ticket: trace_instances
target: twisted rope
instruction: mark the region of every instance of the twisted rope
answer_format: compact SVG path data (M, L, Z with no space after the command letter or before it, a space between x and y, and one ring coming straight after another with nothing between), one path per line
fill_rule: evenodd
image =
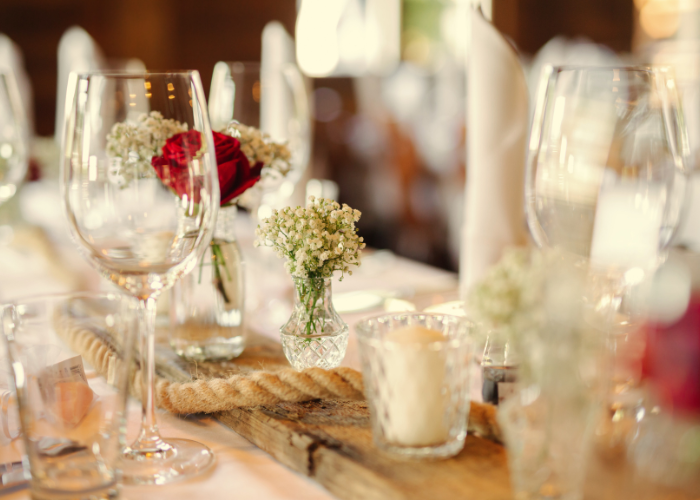
M273 373L262 371L234 375L226 379L216 378L185 383L174 383L160 377L156 378L156 400L159 407L178 414L220 412L243 406L273 405L282 402L299 402L317 399L364 399L362 375L352 368L340 367L329 370L311 368L298 372L290 367ZM129 389L134 396L141 398L141 369L134 367L127 367L117 354L113 339L107 331L82 325L63 314L55 318L56 331L75 352L80 353L89 364L110 383L114 382L117 373L128 369Z
M160 377L156 381L156 400L158 406L173 413L179 414L220 412L246 406L273 405L282 402L299 402L317 399L364 399L362 375L354 369L341 367L329 370L311 368L298 372L293 369L283 369L274 373L262 371L234 375L226 379L218 378L182 383L174 383ZM134 364L128 368L118 356L115 339L106 330L81 324L64 315L60 315L55 318L56 331L76 353L80 353L89 364L111 384L122 370L129 370L128 376L129 390L136 398L141 398L141 370ZM468 425L468 430L496 442L504 442L496 417L496 408L491 405L472 402Z

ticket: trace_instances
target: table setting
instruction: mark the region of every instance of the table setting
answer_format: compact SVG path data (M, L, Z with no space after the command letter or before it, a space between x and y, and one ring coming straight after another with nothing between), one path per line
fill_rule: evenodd
M70 28L58 46L59 75L55 142L32 142L31 91L9 37L0 38L0 54L12 64L0 64L0 204L10 220L0 231L0 496L48 500L137 498L401 499L696 499L700 492L700 368L699 261L692 251L674 246L690 202L690 151L682 100L674 70L660 65L542 65L533 92L516 48L479 10L471 10L466 97L466 169L458 274L429 266L380 248L369 248L362 231L368 215L338 199L338 184L312 178L313 103L308 77L294 60L295 41L278 22L263 29L261 62L218 61L207 94L198 70L150 71L136 58L108 63L93 39L82 28ZM31 153L56 162L54 172L25 185Z

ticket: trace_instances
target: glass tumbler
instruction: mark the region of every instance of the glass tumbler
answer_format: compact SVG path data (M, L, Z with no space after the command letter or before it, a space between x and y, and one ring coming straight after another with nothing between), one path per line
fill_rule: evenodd
M6 363L3 372L10 380L10 389L19 408L20 424L16 437L21 433L25 449L24 468L29 467L31 496L35 499L113 499L119 495L120 464L125 437L128 382L134 374L135 367L131 365L135 334L138 330L135 321L138 303L134 299L114 294L99 295L85 293L24 300L4 307L1 312Z
M455 455L463 448L467 432L467 421L470 407L469 388L469 368L472 351L470 337L472 324L464 318L447 315L420 313L406 313L365 319L356 325L375 444L384 451L409 458L443 458Z

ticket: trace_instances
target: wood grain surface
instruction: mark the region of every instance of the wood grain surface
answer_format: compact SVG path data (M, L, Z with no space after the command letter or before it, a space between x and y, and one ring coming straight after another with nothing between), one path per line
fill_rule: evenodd
M464 449L454 458L436 461L414 461L397 459L378 450L372 440L367 402L361 401L315 401L301 403L285 403L269 406L248 407L215 414L217 419L288 467L313 479L341 500L508 500L513 498L509 475L506 450L489 431L494 425L495 409L490 405L472 403L469 427L490 435L488 439L469 433ZM626 462L624 453L608 449L605 453L595 453L589 463L585 489L585 500L641 499L648 500L700 500L700 491L683 492L650 484L645 477L637 477ZM176 356L170 348L161 343L158 348L157 361L158 374L173 381L185 382L196 378L225 377L238 373L262 369L273 371L289 366L277 342L258 335L251 335L245 352L233 362L213 363L187 363Z

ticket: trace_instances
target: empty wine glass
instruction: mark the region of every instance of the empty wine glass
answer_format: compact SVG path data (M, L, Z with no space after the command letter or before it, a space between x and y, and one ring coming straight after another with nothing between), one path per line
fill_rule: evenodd
M0 204L4 203L14 196L26 173L28 162L27 144L29 139L28 135L29 131L21 100L14 77L9 71L0 70Z
M239 202L255 214L261 203L276 205L286 200L292 193L295 185L300 179L308 164L310 155L311 125L309 98L303 76L295 64L288 63L276 68L266 69L256 62L219 62L214 67L209 96L209 110L213 131L223 131L231 121L258 128L276 142L286 142L292 155L290 171L284 176L279 175L274 168L264 167L261 180L255 188L247 191Z
M540 247L554 247L577 255L589 270L587 289L584 295L584 320L598 330L607 333L608 407L615 417L600 422L597 432L600 441L612 449L636 422L637 408L643 397L637 390L639 378L632 362L640 363L638 327L645 316L638 297L643 284L662 261L682 218L687 184L686 164L688 152L685 126L673 76L667 69L639 67L619 68L546 67L543 71L533 120L526 177L526 210L531 233Z
M124 474L126 482L162 484L198 473L214 462L212 452L202 444L182 439L161 439L156 420L154 333L157 297L193 268L210 241L219 204L219 190L212 135L199 74L195 71L165 73L113 73L97 72L73 75L69 87L62 165L62 196L72 235L86 259L106 278L140 300L142 316L141 350L143 418L139 438L125 450Z
M526 200L527 218L532 235L540 247L558 247L578 255L591 264L595 286L591 306L598 316L622 328L634 323L634 311L624 299L632 288L643 281L661 262L681 219L687 186L686 162L688 151L685 127L673 76L666 68L630 67L626 68L550 67L543 68L530 138L526 182Z

